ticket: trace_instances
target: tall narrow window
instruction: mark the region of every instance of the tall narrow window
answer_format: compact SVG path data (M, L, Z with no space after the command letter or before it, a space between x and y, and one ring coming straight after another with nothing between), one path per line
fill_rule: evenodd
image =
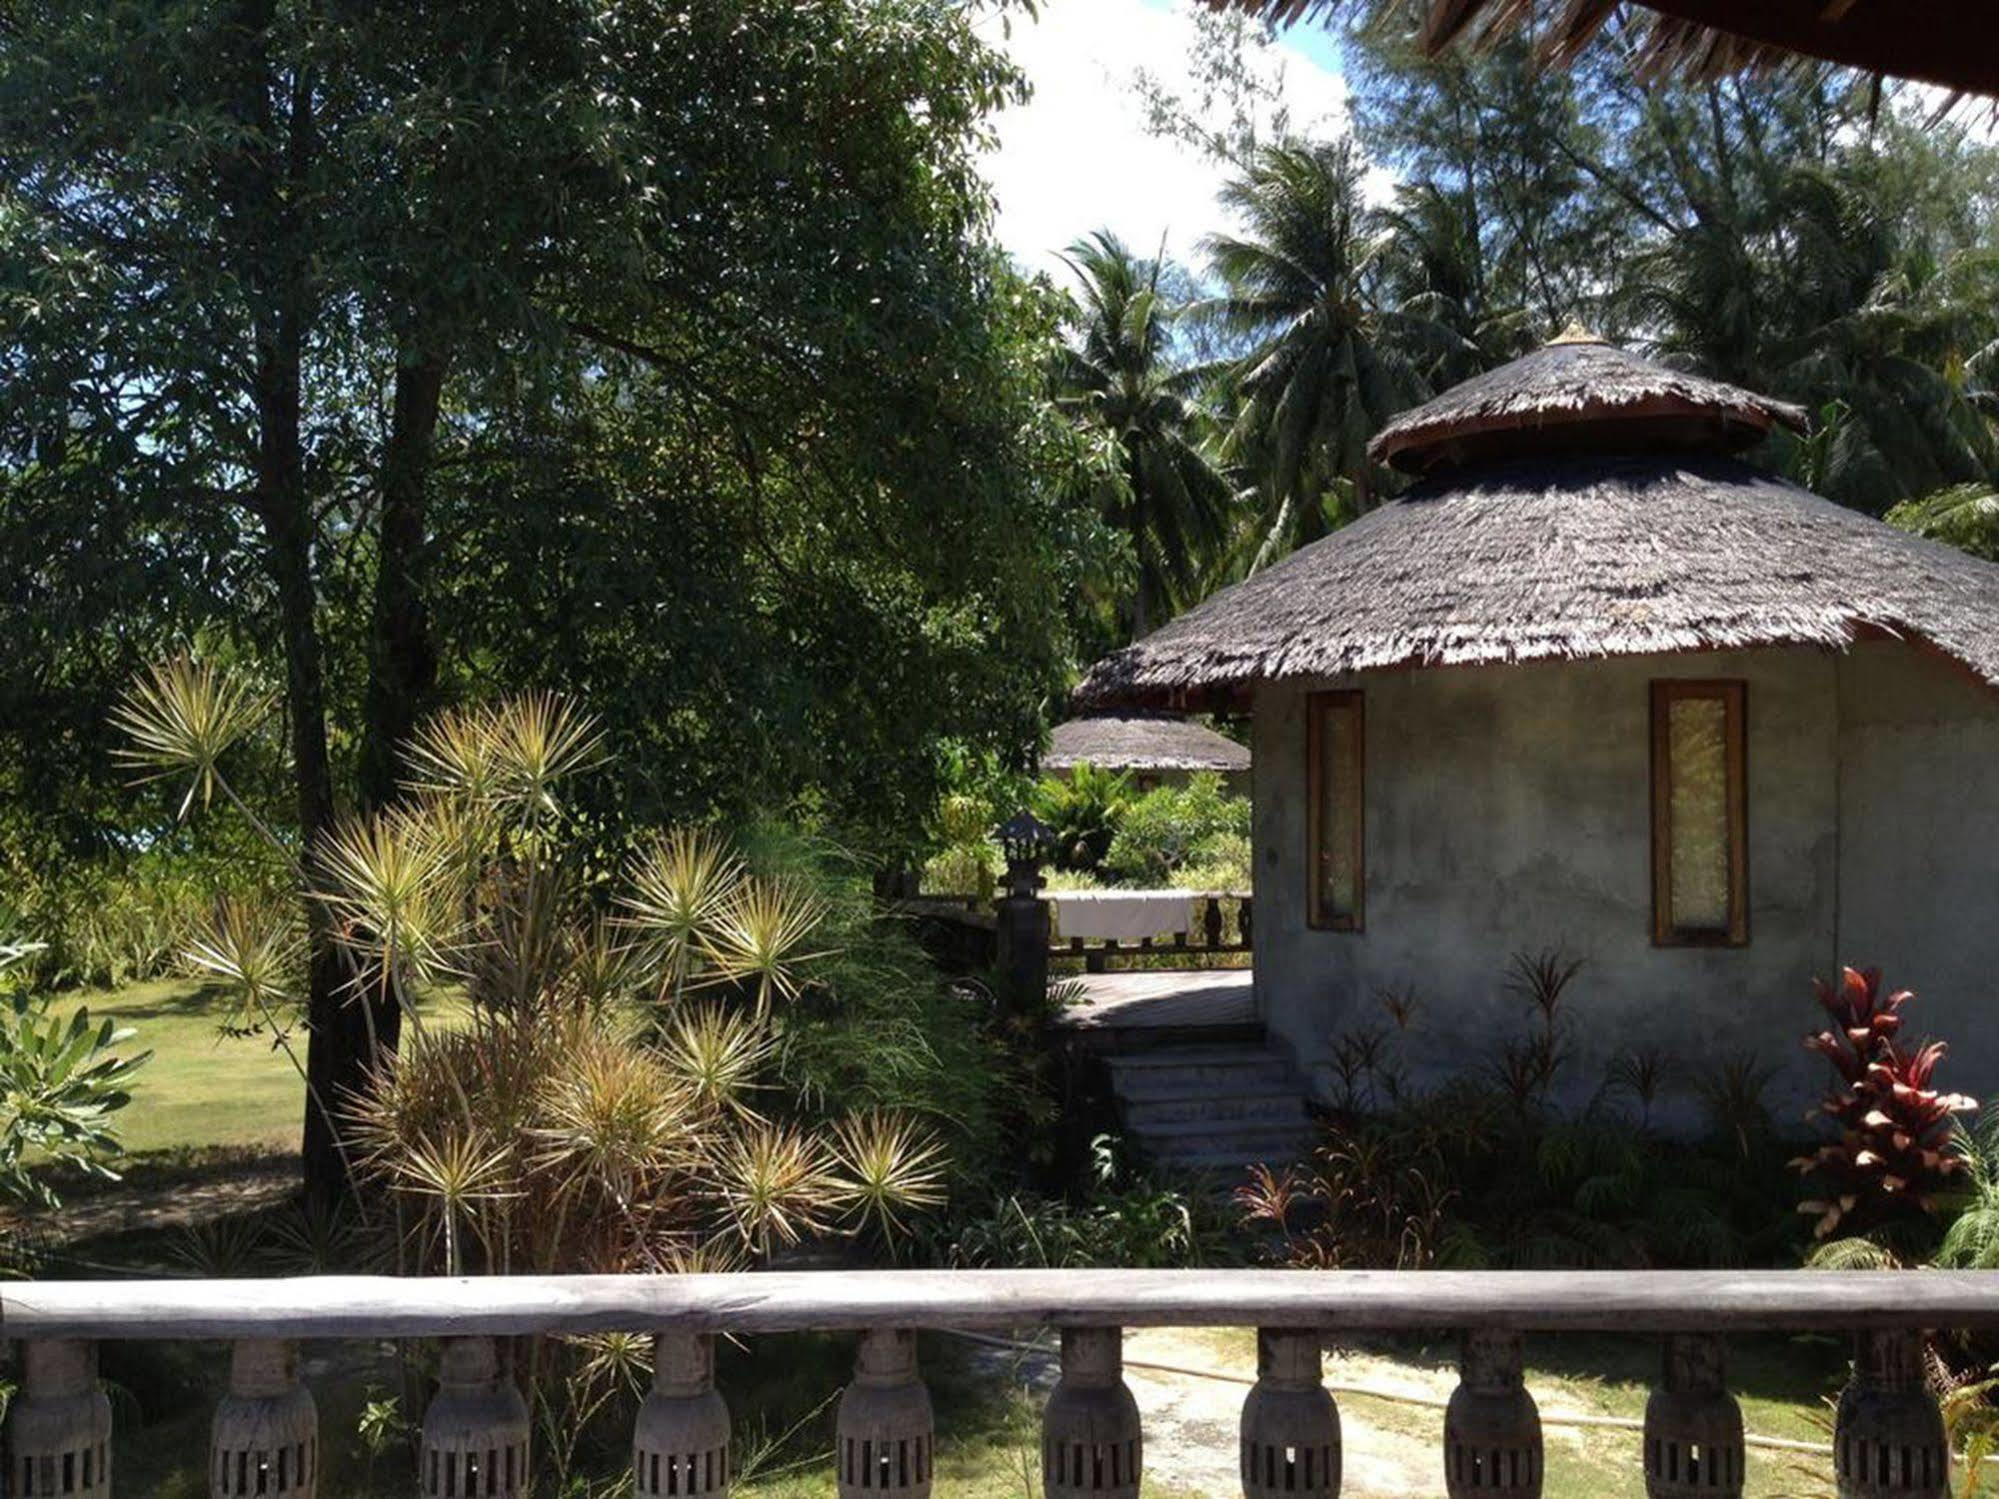
M1666 680L1652 683L1652 781L1654 942L1661 944L1742 945L1748 941L1744 711L1746 687L1739 681Z
M1308 698L1308 862L1311 880L1309 921L1313 927L1339 931L1358 931L1362 929L1364 898L1364 730L1362 693L1352 691L1317 693Z

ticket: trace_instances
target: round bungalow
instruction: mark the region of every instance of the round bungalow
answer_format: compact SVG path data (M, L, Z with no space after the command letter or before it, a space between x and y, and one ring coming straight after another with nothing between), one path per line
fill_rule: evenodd
M1380 995L1416 993L1410 1061L1432 1075L1489 1059L1521 1023L1504 978L1512 955L1561 947L1585 963L1569 994L1578 1056L1569 1087L1589 1091L1617 1053L1647 1048L1710 1068L1752 1053L1795 1087L1818 1083L1798 1039L1817 1019L1809 981L1843 963L1878 965L1922 996L1916 1023L1953 1043L1953 1084L1987 1092L1999 1078L1999 1029L1986 1021L1987 987L1999 961L1999 568L1895 530L1755 468L1737 456L1776 426L1802 427L1799 409L1574 335L1458 386L1385 426L1371 452L1419 480L1407 493L1097 664L1077 692L1088 708L1250 711L1255 761L1256 997L1266 1027L1309 1069L1322 1069L1343 1030L1381 1021Z
M1151 712L1128 712L1079 717L1057 725L1039 762L1041 770L1066 777L1083 764L1130 775L1137 790L1184 783L1193 773L1210 772L1219 776L1231 792L1248 794L1251 753L1246 746L1202 724L1180 715Z

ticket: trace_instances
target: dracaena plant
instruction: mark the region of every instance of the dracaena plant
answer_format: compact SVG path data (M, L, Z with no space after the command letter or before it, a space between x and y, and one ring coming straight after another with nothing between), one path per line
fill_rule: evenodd
M1909 990L1886 991L1879 970L1845 968L1836 986L1815 980L1816 995L1831 1024L1805 1039L1806 1048L1826 1058L1835 1076L1817 1111L1830 1122L1836 1136L1792 1163L1809 1178L1815 1192L1799 1209L1815 1218L1815 1237L1866 1235L1930 1213L1960 1185L1966 1166L1953 1145L1957 1115L1976 1107L1974 1099L1935 1087L1934 1074L1947 1049L1941 1041L1906 1042L1904 1011L1915 995Z

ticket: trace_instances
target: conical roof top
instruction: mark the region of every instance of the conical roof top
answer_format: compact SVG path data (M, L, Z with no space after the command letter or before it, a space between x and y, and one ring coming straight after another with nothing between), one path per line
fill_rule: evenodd
M1802 431L1806 420L1803 409L1727 384L1663 367L1574 328L1541 348L1454 387L1389 421L1369 444L1370 457L1411 473L1491 459L1555 455L1566 452L1675 448L1730 452L1750 447L1778 423Z

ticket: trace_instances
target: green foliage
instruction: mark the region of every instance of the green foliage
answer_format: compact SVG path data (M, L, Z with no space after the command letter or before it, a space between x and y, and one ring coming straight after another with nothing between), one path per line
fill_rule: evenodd
M1205 567L1230 532L1234 496L1207 443L1214 420L1204 401L1207 371L1174 358L1171 329L1185 308L1166 293L1164 262L1139 257L1108 231L1101 230L1071 246L1066 257L1080 284L1069 340L1056 355L1054 383L1058 404L1081 431L1104 443L1106 461L1093 468L1092 496L1099 512L1136 554L1136 586L1117 616L1128 638L1143 635L1199 596Z
M1916 535L1949 544L1985 560L1999 562L1999 493L1989 481L1953 485L1920 497L1898 503L1884 516L1888 523Z
M78 1009L66 1022L49 1014L47 1001L17 987L0 997L0 1197L52 1208L58 1201L44 1178L30 1171L31 1166L62 1163L116 1179L107 1162L121 1151L112 1117L130 1101L128 1086L151 1053L119 1053L136 1033L107 1020L93 1026L87 1009ZM0 976L30 951L16 944L0 946Z
M956 1225L947 1255L956 1266L984 1268L1191 1268L1227 1262L1230 1238L1226 1219L1211 1194L1181 1190L1119 1168L1114 1140L1101 1135L1092 1142L1090 1180L1079 1203L1027 1193L1002 1195Z
M1421 1006L1408 992L1381 995L1385 1024L1353 1029L1334 1043L1343 1099L1309 1168L1257 1173L1234 1196L1248 1226L1270 1233L1269 1251L1283 1262L1314 1267L1677 1268L1796 1262L1795 1190L1786 1169L1787 1150L1760 1104L1768 1073L1745 1062L1726 1067L1734 1106L1694 1139L1674 1138L1653 1122L1671 1103L1690 1116L1714 1087L1714 1078L1673 1076L1644 1056L1618 1058L1593 1097L1579 1109L1563 1107L1564 1083L1574 1064L1561 1011L1580 966L1553 950L1516 956L1505 986L1528 1008L1528 1029L1519 1039L1491 1036L1489 1065L1429 1089L1411 1085L1403 1052Z
M1973 1269L1999 1269L1999 1109L1988 1109L1973 1129L1961 1131L1954 1147L1964 1164L1959 1195L1948 1205L1949 1223L1936 1254L1936 1263L1947 1267Z
M1083 874L1095 874L1104 862L1134 798L1130 775L1085 763L1074 767L1067 775L1047 775L1034 789L1031 808L1053 832L1053 864L1057 870Z
M1104 863L1119 880L1142 885L1170 885L1182 869L1223 866L1245 852L1250 830L1251 808L1247 799L1230 793L1220 777L1213 772L1198 772L1182 786L1161 785L1137 798L1126 810Z

